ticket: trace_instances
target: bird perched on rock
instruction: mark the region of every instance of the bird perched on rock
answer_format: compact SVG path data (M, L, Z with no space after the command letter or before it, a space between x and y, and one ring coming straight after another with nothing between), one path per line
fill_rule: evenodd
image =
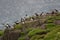
M21 23L24 24L25 22L25 21L22 17L21 19Z
M54 8L55 12L59 12L57 11L59 10L55 9Z
M53 15L55 12L53 10L51 14Z
M29 19L32 21L33 21L33 18Z
M42 14L45 12L43 12L39 15L42 16Z
M35 16L39 16L36 12L35 15Z
M24 18L26 22L28 20L29 16L26 14Z
M3 27L10 28L12 27L8 24L1 24L5 26Z
M18 24L19 24L19 21L18 20L13 23Z

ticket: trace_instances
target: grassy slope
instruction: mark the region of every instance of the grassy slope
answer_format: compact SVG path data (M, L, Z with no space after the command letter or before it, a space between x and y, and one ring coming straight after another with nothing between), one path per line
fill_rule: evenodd
M60 25L56 25L56 24L54 24L54 21L56 21L56 20L60 20L60 15L59 15L60 13L58 13L58 16L50 16L50 17L49 16L46 16L46 18L45 18L47 22L45 23L46 24L45 27L46 27L46 29L41 29L40 26L34 27L33 25L34 25L34 22L31 23L26 23L27 25L26 26L27 26L27 28L25 28L26 29L25 32L27 33L25 35L21 36L18 40L60 40ZM43 20L44 21L42 17L41 20ZM37 22L35 22L37 24ZM33 24L33 25L32 24ZM30 26L30 27L29 26ZM24 32L23 32L24 33ZM27 37L26 37L27 36ZM28 39L27 39L28 38Z
M19 36L18 40L60 40L60 25L53 23L57 20L60 20L60 13L57 13L58 16L54 15L55 16L49 16L49 15L44 18L43 18L40 16L36 17L38 18L35 17L36 20L31 22L27 21L26 22L25 24L21 24L21 23L15 25L15 29L13 30L21 30L20 34L20 38ZM44 27L46 28L41 28L42 23L43 24L45 24ZM0 35L2 35L2 33L4 32L0 31ZM39 23L40 21L41 25ZM29 19L29 18L28 17L28 19Z

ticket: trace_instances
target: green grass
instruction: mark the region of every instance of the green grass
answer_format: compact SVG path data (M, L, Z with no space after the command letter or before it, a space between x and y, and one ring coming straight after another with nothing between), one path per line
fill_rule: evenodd
M34 29L28 33L28 36L31 37L37 34L37 33L48 32L46 30L42 30L42 29L37 28L35 29Z
M4 33L4 31L0 30L0 35L1 37Z
M27 28L26 31L27 33L33 30L35 28Z
M56 26L55 24L51 23L47 23L46 26L47 29L50 29Z
M20 40L25 40L27 35L30 39L31 40L60 40L60 25L58 25L54 24L55 19L56 20L60 20L60 12L58 16L46 16L45 21L46 19L47 23L44 24L46 24L46 28L48 29L43 29L39 28L40 26L39 27L37 26L36 28L33 26L39 23L37 21L29 22L28 22L23 25L19 24L14 27L17 29L25 28L25 32L21 32L20 35L21 33L21 37L17 39ZM43 17L38 16L37 18L35 17L34 16L35 19L39 19L40 21L40 17L42 22L43 21L45 20L42 18ZM40 34L44 32L47 32L47 34ZM27 19L30 20L31 16L30 18ZM44 37L44 38L41 37L45 36Z
M29 22L31 17L29 19L28 17L25 24L16 24L15 26L15 30L21 30L20 34L20 38L19 36L18 40L26 40L26 38L29 38L29 40L60 40L60 25L56 25L54 22L56 21L54 20L60 20L60 12L58 16L57 15L51 16L47 15L49 16L46 16L46 18L41 17L43 16L39 17L41 16L35 17L37 16L31 16L34 17L37 21L35 21ZM46 24L45 27L46 25L46 29L41 29L40 26L44 24ZM4 32L2 31L0 31L0 36L4 35ZM39 22L43 24L40 25ZM47 21L46 22L46 23L43 22ZM38 20L39 20L40 21L38 21Z
M44 36L42 35L36 35L32 36L30 40L42 40L41 36L42 37Z
M56 40L57 34L59 31L60 33L60 26L56 26L59 27L54 29L45 36L44 40Z

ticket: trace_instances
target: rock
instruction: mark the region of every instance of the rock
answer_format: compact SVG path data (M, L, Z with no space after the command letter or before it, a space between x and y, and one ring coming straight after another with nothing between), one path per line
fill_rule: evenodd
M60 20L56 20L54 23L58 25L60 25Z
M17 40L20 36L20 30L16 30L12 31L9 30L5 32L3 37L1 38L4 40Z
M44 24L42 24L41 27L41 29L46 29L46 25Z

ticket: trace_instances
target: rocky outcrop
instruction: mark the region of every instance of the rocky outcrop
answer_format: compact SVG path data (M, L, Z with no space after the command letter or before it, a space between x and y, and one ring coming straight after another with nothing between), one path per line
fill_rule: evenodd
M12 31L8 30L5 30L4 37L3 35L2 40L17 40L20 36L20 30L16 30Z

